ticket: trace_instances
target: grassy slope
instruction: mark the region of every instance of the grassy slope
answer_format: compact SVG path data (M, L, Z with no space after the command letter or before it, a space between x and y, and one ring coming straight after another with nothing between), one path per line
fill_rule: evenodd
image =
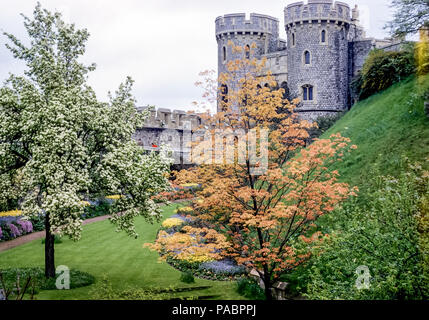
M429 88L429 74L418 82L414 77L395 85L383 92L375 95L357 104L329 130L320 138L328 138L331 134L339 132L344 136L351 138L353 144L357 145L358 149L347 155L344 162L335 165L341 175L341 180L357 186L365 185L365 181L372 165L378 163L383 174L395 174L398 170L398 165L403 155L415 160L422 162L429 157L429 119L424 115L423 102L421 98L416 97L416 93L425 88Z
M168 287L211 286L211 288L187 293L181 295L216 296L216 299L244 299L235 292L235 283L231 282L210 281L195 278L195 284L187 285L179 281L181 273L164 262L158 264L158 254L142 247L145 242L154 242L159 224L151 225L145 222L143 218L137 218L136 223L136 229L140 236L138 239L133 239L123 233L116 233L113 225L108 220L84 226L81 241L75 243L67 238L60 244L56 244L56 265L62 265L88 272L93 275L99 280L106 273L115 288L138 287L144 288L152 286L159 287ZM39 239L16 248L0 253L0 268L34 266L44 266L44 248ZM36 297L40 299L90 299L89 292L92 286L65 291L43 291ZM164 217L166 218L172 215L176 205L172 205L164 210Z

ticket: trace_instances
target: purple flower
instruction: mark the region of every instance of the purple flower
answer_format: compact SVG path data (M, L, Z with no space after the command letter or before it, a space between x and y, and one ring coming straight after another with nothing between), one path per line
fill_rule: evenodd
M9 223L11 224L8 224L8 226L11 232L12 237L15 238L19 236L21 236L22 233L21 232L13 223Z
M223 260L221 261L215 261L202 263L199 267L200 270L203 270L210 271L216 274L221 275L234 275L241 274L245 272L245 268L242 266L237 266L234 262L227 260Z
M1 239L3 235L1 227L0 228L0 239Z
M32 233L33 231L33 226L31 222L30 221L20 220L16 222L21 226L22 231L25 233Z

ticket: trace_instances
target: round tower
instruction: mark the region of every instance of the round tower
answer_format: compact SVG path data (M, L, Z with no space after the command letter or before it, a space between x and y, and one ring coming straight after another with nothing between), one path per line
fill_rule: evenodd
M278 47L279 35L279 20L270 16L252 13L249 19L246 19L246 14L241 13L235 14L227 14L216 19L216 38L218 45L218 74L227 72L227 63L232 60L238 59L242 59L246 57L246 53L237 54L233 54L231 46L228 46L228 42L232 41L234 45L243 47L250 46L255 43L257 47L251 51L253 56L247 55L248 58L259 57L264 54L276 51ZM218 84L225 87L223 90L226 94L231 89L224 84Z
M307 4L300 2L288 5L285 9L285 25L288 41L288 81L292 97L298 97L301 101L298 111L306 118L314 118L339 112L347 109L349 104L348 57L348 33L352 22L350 9L347 4L330 0L308 0Z

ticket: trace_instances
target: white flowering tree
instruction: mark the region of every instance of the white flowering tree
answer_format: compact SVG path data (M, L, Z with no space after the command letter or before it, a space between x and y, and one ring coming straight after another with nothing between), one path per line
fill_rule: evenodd
M45 271L47 277L55 277L54 248L54 234L65 235L76 241L81 237L82 223L81 216L87 199L94 194L117 194L121 196L112 207L112 221L117 227L132 236L137 236L134 227L134 217L141 215L151 222L160 218L160 208L151 200L152 196L168 188L166 176L171 162L165 152L148 154L131 138L137 128L142 125L148 113L136 113L135 102L131 94L132 81L129 77L110 98L108 103L98 102L95 93L86 83L88 73L95 69L95 65L86 66L78 60L84 53L89 34L85 29L79 30L72 24L64 24L60 13L52 13L36 5L33 20L23 15L30 42L26 45L10 33L3 33L11 41L6 45L16 58L25 61L27 68L23 76L10 75L0 90L0 198L7 198L10 190L19 196L19 206L27 216L41 214L45 216L46 235L45 248Z

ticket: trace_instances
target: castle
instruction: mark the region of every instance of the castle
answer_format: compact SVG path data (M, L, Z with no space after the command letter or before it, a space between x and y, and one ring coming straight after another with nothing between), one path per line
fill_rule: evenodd
M392 39L378 40L365 37L365 33L359 21L359 12L357 6L351 10L347 4L342 2L329 0L308 0L308 3L300 2L289 4L284 11L284 25L288 40L279 39L279 20L273 17L252 13L248 20L245 14L227 14L216 19L216 38L218 45L218 74L227 72L227 64L229 60L243 59L243 53L233 53L227 42L231 41L237 46L246 47L255 44L257 48L251 52L258 59L267 58L266 72L271 71L279 86L285 89L288 98L300 98L301 102L297 109L303 118L315 119L320 116L330 115L348 110L354 102L354 97L349 88L353 78L362 67L366 57L373 48L382 48L386 50L397 50L400 43ZM224 86L224 92L228 92L227 84L219 84Z
M265 72L271 71L279 87L285 88L285 93L288 98L301 98L297 110L303 118L314 119L318 117L335 114L349 109L354 102L354 97L350 89L350 83L361 68L370 51L376 47L388 51L398 51L401 47L401 42L393 39L378 40L373 38L367 38L359 20L359 12L357 6L351 10L346 3L329 0L308 0L308 3L300 2L289 4L284 11L284 25L288 40L279 39L279 19L253 12L247 20L245 13L229 14L216 18L216 38L218 46L218 73L227 72L227 63L232 59L243 59L239 54L233 54L228 42L244 47L256 44L256 48L252 53L258 59L266 58ZM202 121L199 115L165 109L159 109L152 112L144 127L135 132L134 139L148 151L158 150L159 145L168 144L173 151L176 164L185 165L190 164L188 143L196 140L200 134L193 131L201 125Z

